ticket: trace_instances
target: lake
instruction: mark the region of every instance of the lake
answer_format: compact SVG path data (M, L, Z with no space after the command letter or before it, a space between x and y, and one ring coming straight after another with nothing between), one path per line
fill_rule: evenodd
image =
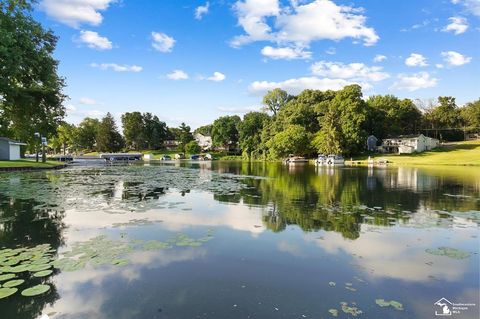
M467 167L413 168L406 167L344 168L317 168L312 165L286 166L274 163L202 162L100 166L74 166L63 170L0 174L0 315L1 319L26 318L151 318L435 318L435 312L442 313L445 307L434 303L443 298L452 303L470 304L452 314L454 318L479 318L479 272L480 169ZM448 310L455 311L452 304L447 304Z

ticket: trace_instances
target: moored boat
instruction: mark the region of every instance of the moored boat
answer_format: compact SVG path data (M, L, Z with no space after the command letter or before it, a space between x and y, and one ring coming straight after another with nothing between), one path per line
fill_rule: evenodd
M309 161L304 157L300 156L295 156L291 155L286 159L284 161L284 163L287 164L306 163Z

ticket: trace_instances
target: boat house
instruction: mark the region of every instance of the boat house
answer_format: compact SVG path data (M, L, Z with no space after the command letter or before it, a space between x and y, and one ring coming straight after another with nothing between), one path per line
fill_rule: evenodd
M17 160L21 158L20 146L24 146L28 144L21 142L20 142L4 137L0 137L0 160Z
M389 153L408 154L418 152L418 153L433 149L439 146L439 140L433 138L427 137L422 134L417 135L403 135L396 137L383 139L382 145L379 147L379 151L385 153Z

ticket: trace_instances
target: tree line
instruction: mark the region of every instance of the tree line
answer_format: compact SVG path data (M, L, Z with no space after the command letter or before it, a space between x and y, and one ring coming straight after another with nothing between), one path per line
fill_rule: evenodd
M199 133L212 137L213 148L233 151L251 159L277 159L291 154L308 155L319 153L353 155L364 151L367 136L373 134L380 140L389 136L421 133L444 140L461 140L466 132L478 132L480 128L480 99L458 108L454 97L439 97L437 102L417 103L409 99L401 99L392 95L377 95L364 99L360 85L351 85L337 91L305 90L296 96L279 89L270 90L263 98L264 111L246 113L242 118L236 115L220 117L210 124L198 128L192 133L191 128L184 123L177 127L169 127L152 113L129 112L122 115L123 135L110 112L102 119L85 118L79 125L66 124L64 102L68 97L63 93L66 80L57 74L58 62L53 55L58 40L51 30L46 30L31 17L33 0L6 0L0 2L0 123L0 135L27 142L31 151L35 150L35 132L39 132L48 139L53 150L68 149L75 152L93 151L106 152L125 150L159 150L165 148L167 141L175 140L178 150L189 153L197 153L202 149L194 140L193 133Z

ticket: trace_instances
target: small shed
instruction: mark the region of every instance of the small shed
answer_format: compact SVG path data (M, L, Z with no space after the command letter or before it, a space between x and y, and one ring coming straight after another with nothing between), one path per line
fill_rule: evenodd
M21 158L20 146L24 146L28 144L25 143L17 141L4 137L0 137L0 160L17 160Z
M373 135L369 135L367 139L367 150L370 151L376 151L377 149L377 145L378 139Z

